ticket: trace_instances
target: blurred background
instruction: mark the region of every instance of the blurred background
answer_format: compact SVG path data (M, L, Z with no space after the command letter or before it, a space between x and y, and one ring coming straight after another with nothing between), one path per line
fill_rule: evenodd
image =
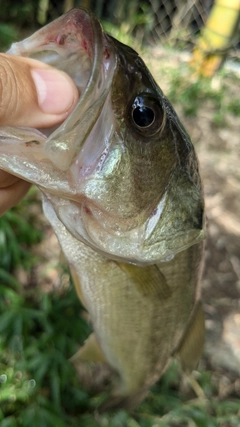
M26 0L11 0L11 4L1 0L0 45L2 47L26 32L33 32L40 26L55 19L62 14L74 7L85 7L93 11L106 26L109 31L136 38L138 46L147 45L158 45L163 43L178 49L192 49L200 32L206 24L208 19L212 13L208 31L216 33L208 37L208 46L204 46L206 50L215 50L234 60L239 60L239 0L233 0L179 0L131 0L131 3L127 0L40 0L36 1Z
M95 409L104 400L105 391L102 385L93 393L80 383L68 359L86 339L90 330L86 313L76 297L67 267L61 257L56 237L42 214L40 193L33 187L22 202L0 219L0 427L89 427L139 427L185 427L231 427L240 425L240 183L240 152L239 148L240 128L240 30L239 26L240 0L102 0L90 1L12 0L8 2L0 0L0 50L5 51L13 42L24 38L73 7L87 7L97 14L107 32L140 52L157 82L169 98L194 142L199 159L205 191L208 236L206 242L202 289L206 326L206 345L198 370L187 376L175 360L152 390L148 397L132 415L123 410L112 414L95 415Z

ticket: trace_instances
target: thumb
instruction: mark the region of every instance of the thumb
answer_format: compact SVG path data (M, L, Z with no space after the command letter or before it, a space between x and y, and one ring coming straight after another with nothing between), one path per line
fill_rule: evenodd
M65 73L49 66L37 60L5 54L0 54L0 126L24 126L42 128L53 126L63 121L73 109L77 102L79 96L77 88L71 78Z

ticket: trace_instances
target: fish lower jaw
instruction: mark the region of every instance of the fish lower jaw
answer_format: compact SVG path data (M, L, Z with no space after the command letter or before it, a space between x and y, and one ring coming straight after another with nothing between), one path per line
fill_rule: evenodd
M62 198L62 203L53 204L56 210L57 216L71 234L77 239L105 257L113 260L135 264L141 266L158 263L171 261L176 254L203 240L205 236L204 230L191 229L186 232L179 232L174 234L162 235L160 229L155 241L151 238L146 238L145 229L145 224L139 227L136 227L131 230L123 232L114 230L106 226L106 221L100 221L101 215L97 219L92 213L91 205L83 201L83 203L70 203Z
M104 239L102 235L97 239L93 238L91 234L90 239L87 235L83 240L81 237L81 241L106 258L121 262L124 262L140 266L145 266L157 263L163 263L172 261L176 254L186 249L202 240L202 236L196 239L187 243L183 246L172 248L166 248L166 242L161 242L160 244L156 244L154 252L152 246L143 248L140 244L134 243L128 239L124 242L123 239L119 240L108 236Z
M144 225L126 232L115 232L107 230L98 222L94 223L92 221L84 225L85 243L98 252L108 258L118 261L130 263L142 266L157 263L162 263L171 261L177 253L185 250L191 246L200 242L205 238L205 234L204 230L191 230L186 233L179 232L178 235L170 236L167 239L159 233L158 240L154 243L145 238L144 229Z

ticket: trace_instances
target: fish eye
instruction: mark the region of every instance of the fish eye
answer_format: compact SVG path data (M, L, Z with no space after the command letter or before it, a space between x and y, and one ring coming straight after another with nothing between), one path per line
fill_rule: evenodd
M155 116L153 109L143 105L138 105L133 109L132 116L135 123L138 127L147 127L151 125L154 122Z
M143 94L136 97L133 101L130 108L130 115L131 121L134 125L137 131L147 136L155 134L159 130L160 130L163 124L164 120L164 113L163 109L158 100L152 97L147 94Z

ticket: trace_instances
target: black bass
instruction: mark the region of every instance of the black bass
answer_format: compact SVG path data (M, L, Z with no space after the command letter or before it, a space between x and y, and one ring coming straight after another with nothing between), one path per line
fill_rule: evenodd
M75 9L46 26L24 41L12 45L8 53L38 59L68 73L76 83L80 94L77 106L64 123L45 134L39 130L20 127L0 127L0 168L37 185L42 192L44 213L51 223L70 266L78 295L90 314L94 332L74 357L72 361L89 360L106 362L118 373L119 381L112 389L110 403L114 406L134 407L140 402L151 386L162 374L172 356L178 356L186 368L192 369L198 361L202 350L204 335L204 323L200 300L199 284L204 236L204 203L197 159L190 139L172 107L136 52L104 33L98 19L85 9Z

